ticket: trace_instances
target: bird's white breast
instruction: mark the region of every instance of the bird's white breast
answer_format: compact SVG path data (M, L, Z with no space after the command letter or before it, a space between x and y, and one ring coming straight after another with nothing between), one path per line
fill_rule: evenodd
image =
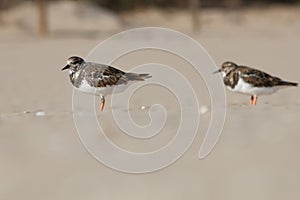
M121 85L111 86L102 87L94 88L96 87L91 87L86 80L83 80L81 84L77 89L82 92L90 94L101 95L109 95L113 93L119 93L124 91L130 84L125 85Z
M93 94L97 91L96 90L95 88L90 86L86 80L82 80L82 82L78 88L77 89L82 92L87 93Z
M255 95L268 95L273 93L277 91L277 90L281 88L276 86L274 87L254 87L254 86L250 84L245 82L242 78L239 78L238 82L234 88L228 87L229 90L236 92L248 94Z

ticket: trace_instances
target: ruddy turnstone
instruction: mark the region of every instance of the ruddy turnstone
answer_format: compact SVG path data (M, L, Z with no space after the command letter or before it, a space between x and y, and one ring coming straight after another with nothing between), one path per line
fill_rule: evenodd
M69 74L70 80L73 86L80 91L85 93L94 94L100 96L101 100L100 111L102 111L104 107L105 103L105 95L111 94L113 92L117 93L125 90L129 82L138 81L143 81L151 76L147 74L127 73L108 65L89 62L87 62L82 58L75 56L73 56L67 59L67 65L60 70L64 70L69 69Z
M262 71L252 68L238 65L232 62L224 62L219 70L213 73L221 72L223 79L224 83L229 90L241 93L250 94L251 96L250 101L250 105L256 105L258 96L271 94L275 92L279 89L289 86L295 86L299 85L296 83L285 81L277 77L268 74Z

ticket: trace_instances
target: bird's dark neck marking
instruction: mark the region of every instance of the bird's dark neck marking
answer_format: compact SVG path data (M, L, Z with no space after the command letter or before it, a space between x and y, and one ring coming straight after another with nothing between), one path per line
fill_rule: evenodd
M73 85L78 88L81 83L82 79L82 77L81 72L84 67L85 67L85 63L84 61L80 63L75 65L72 65L70 70L69 73L70 80Z
M71 83L74 85L75 79L75 72L70 70L69 75Z
M73 86L77 88L80 88L78 87L82 84L83 76L81 72L82 71L70 71L69 78L70 76L70 80Z
M231 70L231 71L227 73L225 77L223 79L224 84L227 86L231 87L233 90L234 88L237 84L239 80L239 75L237 70Z

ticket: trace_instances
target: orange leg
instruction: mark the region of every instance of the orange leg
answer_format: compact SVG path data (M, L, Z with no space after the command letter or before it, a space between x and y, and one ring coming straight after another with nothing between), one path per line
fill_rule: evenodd
M101 96L101 100L100 111L103 111L105 103L105 99L104 96Z
M253 105L256 105L258 98L258 96L255 96L254 98Z

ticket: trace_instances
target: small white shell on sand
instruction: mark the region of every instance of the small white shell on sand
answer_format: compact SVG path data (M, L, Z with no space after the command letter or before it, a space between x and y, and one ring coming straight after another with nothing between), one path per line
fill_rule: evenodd
M39 111L34 114L37 116L45 116L46 114L46 113L42 111Z
M207 106L200 106L199 110L200 114L204 114L208 112L209 110Z
M139 109L144 110L146 109L146 106L140 106L142 107Z

